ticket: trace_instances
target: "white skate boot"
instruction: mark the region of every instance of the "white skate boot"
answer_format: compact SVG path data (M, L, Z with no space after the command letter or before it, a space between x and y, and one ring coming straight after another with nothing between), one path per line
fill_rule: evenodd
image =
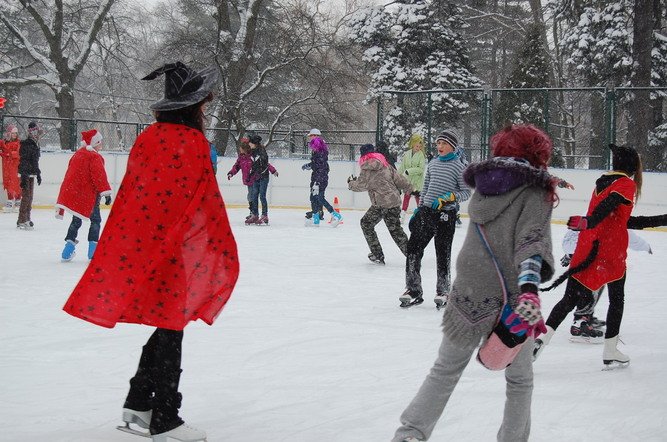
M117 429L124 432L145 437L150 437L149 431L142 431L131 427L130 424L135 424L139 427L148 430L153 410L143 411L138 411L127 408L123 408L122 415L122 419L125 425L123 426L117 426Z
M152 435L152 442L171 442L175 441L186 442L206 442L206 433L200 430L183 423L182 425L167 432Z
M547 333L535 339L532 359L534 363L538 357L544 349L545 346L548 345L555 331L554 329L547 325Z
M617 347L619 337L618 335L614 337L605 339L603 354L604 371L611 370L618 368L624 368L628 366L630 362L630 358L618 350Z

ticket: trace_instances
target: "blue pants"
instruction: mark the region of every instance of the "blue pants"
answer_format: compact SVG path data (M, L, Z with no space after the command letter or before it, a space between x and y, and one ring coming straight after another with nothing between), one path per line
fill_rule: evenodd
M325 195L326 186L319 185L319 191L317 194L313 194L313 187L314 183L311 183L310 190L311 188L310 196L311 208L313 213L317 213L321 211L323 207L326 208L329 213L332 213L334 210L331 204L326 200Z
M101 228L101 216L99 207L100 199L99 194L96 199L94 207L90 216L90 223L91 223L88 234L88 242L98 242ZM78 235L78 231L82 225L82 219L76 216L73 216L65 240L70 240L75 242Z
M268 215L268 205L266 197L267 190L269 182L269 178L267 177L256 181L249 187L248 197L250 205L250 211L255 215L259 215L259 201L261 201L262 207L262 215Z

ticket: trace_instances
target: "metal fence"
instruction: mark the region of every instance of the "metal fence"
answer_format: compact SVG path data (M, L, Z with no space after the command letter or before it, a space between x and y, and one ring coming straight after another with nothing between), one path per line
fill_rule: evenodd
M458 132L470 160L475 161L489 157L489 137L508 121L534 124L544 129L554 141L554 155L551 164L557 167L585 169L603 169L609 167L610 155L607 147L610 142L626 143L630 118L628 107L635 91L640 89L649 90L653 98L667 94L667 88L615 88L485 89L460 89L417 91L383 91L381 98L377 100L377 139L386 139L398 152L402 149L413 132L422 133L433 153L434 147L433 142L439 131L445 128L454 129ZM667 133L667 99L654 99L648 112L654 112L653 129L662 128L662 134ZM657 149L657 156L664 159L652 170L667 171L667 136L653 136L651 149Z
M61 146L60 133L63 128L69 128L69 133L79 136L82 131L93 129L98 130L104 138L104 150L120 152L129 151L137 137L148 124L144 123L80 119L70 120L52 117L5 115L0 114L0 128L12 124L17 125L21 134L27 133L28 124L32 121L37 121L43 130L40 147L44 151L76 150L80 141L74 137L67 146ZM306 158L310 156L307 140L308 129L275 130L271 135L268 129L257 129L248 132L260 135L264 142L270 141L266 150L272 158ZM376 137L376 130L329 130L323 129L322 134L329 147L329 158L333 160L355 160L359 154L359 148L362 144L373 143ZM238 133L230 132L226 149L217 149L226 156L237 156ZM206 134L209 139L213 140L220 129L208 128Z

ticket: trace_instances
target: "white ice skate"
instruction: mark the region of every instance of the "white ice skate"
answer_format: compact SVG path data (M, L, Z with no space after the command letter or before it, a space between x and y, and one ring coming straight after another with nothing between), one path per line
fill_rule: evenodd
M149 432L136 429L130 426L130 424L135 424L139 427L148 430L152 414L152 410L144 411L138 411L127 408L123 408L122 419L125 424L124 426L117 426L118 430L135 435L146 437L151 437Z
M206 442L206 433L200 430L183 423L182 425L167 432L152 435L152 442L172 442L176 441L185 442Z
M617 349L617 345L620 337L618 335L612 338L605 339L603 354L603 365L604 363L603 371L607 371L629 366L630 358Z
M548 345L555 331L554 329L547 325L547 333L535 339L532 359L534 363L544 349L545 346Z

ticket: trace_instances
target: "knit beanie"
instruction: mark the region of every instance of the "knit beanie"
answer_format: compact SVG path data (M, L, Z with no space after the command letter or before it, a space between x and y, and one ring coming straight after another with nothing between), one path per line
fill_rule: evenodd
M360 155L362 156L375 151L375 147L371 144L365 144L361 146L360 151Z
M441 140L446 142L449 143L455 150L458 146L458 139L454 131L450 130L443 130L438 136L435 141L436 143Z
M639 168L640 160L638 152L633 148L629 146L618 146L611 143L609 147L612 152L612 169L615 170L624 172L630 176L634 175Z

